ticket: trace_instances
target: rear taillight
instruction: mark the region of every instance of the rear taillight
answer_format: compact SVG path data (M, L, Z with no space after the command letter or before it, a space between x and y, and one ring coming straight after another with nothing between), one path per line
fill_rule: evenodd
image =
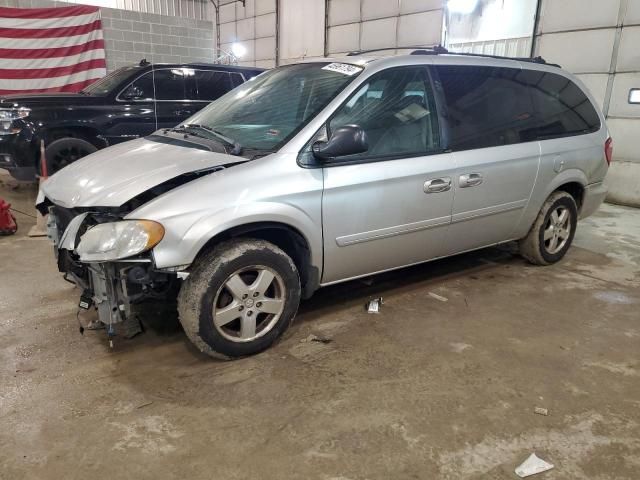
M613 148L613 141L611 137L609 137L606 141L605 143L604 150L606 160L608 165L610 165L612 160Z

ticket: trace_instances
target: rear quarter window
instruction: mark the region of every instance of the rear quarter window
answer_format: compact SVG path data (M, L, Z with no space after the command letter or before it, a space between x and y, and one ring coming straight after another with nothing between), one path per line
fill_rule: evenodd
M590 133L600 129L600 119L596 110L584 92L570 79L561 75L548 72L525 70L524 74L531 93L535 114L538 133L537 137L541 140Z
M435 66L446 107L446 116L449 132L449 148L457 151L520 143L590 133L600 129L600 120L596 110L582 90L571 80L559 74L525 69L476 66Z

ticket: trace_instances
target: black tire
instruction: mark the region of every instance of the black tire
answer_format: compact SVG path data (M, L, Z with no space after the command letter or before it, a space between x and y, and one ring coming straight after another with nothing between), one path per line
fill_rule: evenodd
M520 254L531 263L537 265L550 265L557 262L563 258L571 245L576 231L578 211L575 199L565 191L556 191L549 196L542 207L529 233L519 243ZM558 238L558 243L555 249L551 248L553 239L545 239L545 231L553 235L554 228L550 228L553 222L552 214L564 211L568 212L569 218L565 223L571 227L565 239Z
M70 164L81 158L97 151L98 149L95 145L83 139L70 137L65 137L52 142L45 148L45 155L47 163L48 174L51 175L55 173Z
M180 321L187 336L199 350L213 357L227 359L251 355L267 349L287 330L294 318L300 302L301 290L298 271L294 263L286 253L276 246L266 241L254 239L234 239L222 243L196 260L189 275L183 283L178 296L178 311ZM272 316L259 312L255 314L256 324L254 328L257 338L245 340L240 337L242 319L237 319L223 326L214 325L214 301L218 304L226 293L229 300L228 306L235 302L239 309L246 309L244 315L257 308L258 304L245 304L252 299L241 300L225 291L228 280L236 274L242 275L244 269L251 269L257 266L263 267L276 274L274 281L278 290L281 294L281 313ZM224 329L230 325L229 329L236 325L239 330L238 337L233 337L234 331ZM246 287L254 285L249 277L248 283L244 281ZM258 332L260 325L264 325L264 331ZM262 323L258 323L259 315L263 316Z

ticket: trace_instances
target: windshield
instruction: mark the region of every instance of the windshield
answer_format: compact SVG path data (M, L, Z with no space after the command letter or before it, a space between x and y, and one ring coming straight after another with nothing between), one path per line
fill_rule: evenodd
M81 90L82 93L99 96L106 96L115 88L128 78L135 71L139 69L139 67L124 67L114 71Z
M362 67L346 64L310 63L285 66L265 72L226 94L186 121L185 125L198 125L225 137L245 148L260 150L274 150L286 142L302 128L362 71Z

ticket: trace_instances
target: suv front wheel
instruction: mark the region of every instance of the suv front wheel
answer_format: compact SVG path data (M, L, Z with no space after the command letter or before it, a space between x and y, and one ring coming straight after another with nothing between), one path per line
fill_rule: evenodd
M563 258L572 243L576 230L578 214L576 202L571 195L563 191L556 191L550 195L544 204L527 236L519 242L520 254L531 263L538 265L549 265L557 262Z
M96 146L89 142L80 138L70 137L63 137L52 142L46 147L45 154L47 164L48 174L51 175L74 162L98 150Z
M298 270L289 256L278 247L264 240L250 239L234 239L220 244L212 250L198 259L181 288L178 298L178 308L180 321L189 339L203 352L211 356L225 359L251 355L264 350L286 331L297 312L301 293Z

